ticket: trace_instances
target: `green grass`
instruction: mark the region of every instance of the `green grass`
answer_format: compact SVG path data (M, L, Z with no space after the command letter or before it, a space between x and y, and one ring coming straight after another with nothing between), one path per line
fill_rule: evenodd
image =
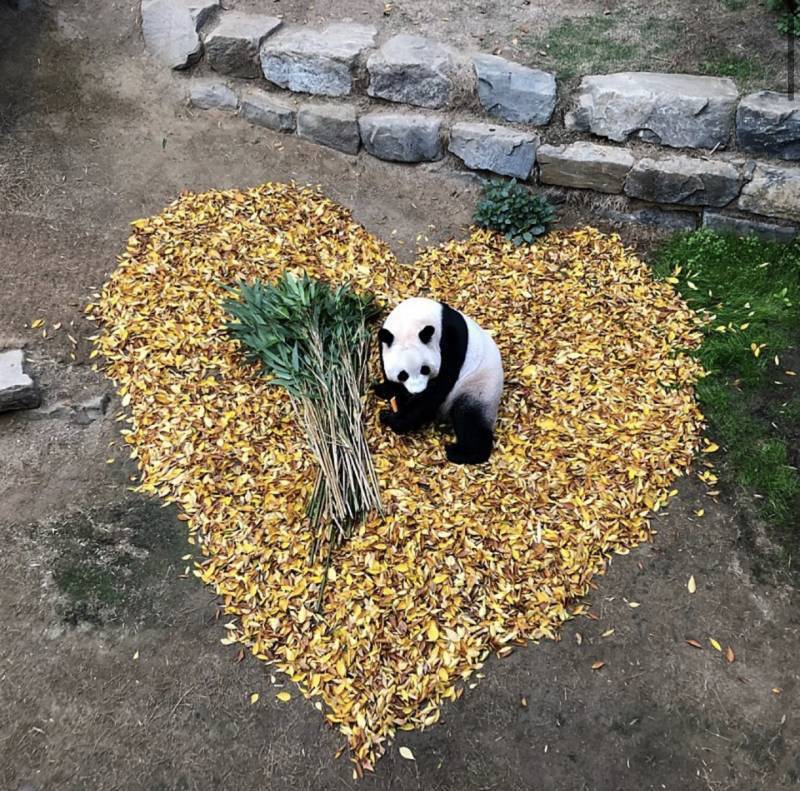
M704 74L734 78L737 83L748 85L759 80L767 78L764 65L749 57L736 56L728 52L721 52L710 57L699 65L699 71Z
M756 494L762 516L774 528L791 564L800 571L800 472L797 468L796 450L800 437L800 398L797 394L800 377L786 376L787 365L781 358L795 357L800 346L800 241L785 245L719 235L707 230L674 237L657 254L654 266L656 275L672 281L690 306L710 319L704 330L704 342L697 354L709 374L698 383L697 394L713 437L724 449L722 472L731 481Z

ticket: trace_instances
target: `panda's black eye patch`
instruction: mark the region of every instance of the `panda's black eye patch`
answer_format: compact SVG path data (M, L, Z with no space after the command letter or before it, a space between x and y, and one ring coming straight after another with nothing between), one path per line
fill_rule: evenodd
M431 325L427 325L419 332L419 336L421 343L425 344L429 343L435 332L435 328Z
M427 376L430 374L430 370L429 366L425 365L423 365L420 370L420 373L425 376Z
M398 379L400 382L404 382L409 378L409 374L405 371L401 371L398 375Z

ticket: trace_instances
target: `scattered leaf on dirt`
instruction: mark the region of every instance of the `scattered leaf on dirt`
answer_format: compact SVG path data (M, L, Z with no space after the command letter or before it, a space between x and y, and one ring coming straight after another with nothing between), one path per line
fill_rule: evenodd
M732 663L736 660L735 654L731 646L727 646L725 653L725 658L728 663Z
M698 641L694 639L687 639L686 642L689 645L697 649L701 649L702 651L702 644Z
M710 638L709 641L712 647L716 650L720 652L723 651L719 642L713 638Z
M256 703L259 699L261 695L257 692L252 692L254 693L251 693L249 698L250 702L251 705Z
M696 591L696 583L695 578L692 574L689 579L687 585L687 589L690 594L694 594Z
M605 666L605 662L602 660L597 660L592 664L591 669L594 670L598 670Z
M291 694L287 691L282 691L277 693L276 697L279 701L283 702L287 702L291 700Z
M405 746L401 746L399 749L399 753L404 759L409 760L415 760L414 754L409 748Z

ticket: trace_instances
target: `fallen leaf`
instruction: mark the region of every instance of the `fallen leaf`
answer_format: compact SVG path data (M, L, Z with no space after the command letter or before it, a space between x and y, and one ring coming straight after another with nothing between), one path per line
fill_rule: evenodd
M605 666L605 662L601 660L597 660L591 665L591 669L594 670L598 670Z
M722 650L721 646L719 642L713 638L710 638L709 640L712 647L716 650L721 652Z
M725 652L725 658L728 663L733 663L736 657L732 647L728 646Z
M291 694L287 691L282 691L277 693L276 697L279 701L284 702L288 702L292 698Z
M640 605L640 603L634 601L631 601L627 603L630 608L638 608Z
M697 649L701 649L702 651L702 645L699 641L692 639L687 639L686 642L689 645Z
M687 585L687 589L690 594L694 594L696 591L696 582L693 574L689 579Z
M250 694L250 699L249 697L250 703L251 705L256 703L259 699L260 698L260 694L258 692L254 692Z
M401 746L399 749L399 753L404 759L409 760L415 760L414 754L409 748L405 746Z

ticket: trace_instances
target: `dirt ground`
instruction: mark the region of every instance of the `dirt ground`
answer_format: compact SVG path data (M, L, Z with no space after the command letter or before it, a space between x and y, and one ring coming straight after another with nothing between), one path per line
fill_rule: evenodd
M67 417L19 414L0 417L0 789L78 789L533 789L780 789L800 786L800 678L797 661L800 633L795 592L763 558L768 549L751 519L746 504L725 493L715 502L695 479L683 480L668 512L655 520L658 532L653 543L614 561L590 598L593 615L567 624L561 642L530 645L486 666L484 676L427 732L402 733L372 776L355 784L346 756L334 757L344 741L301 696L280 704L274 694L287 683L253 658L236 663L236 648L221 646L222 626L213 595L186 571L189 548L173 511L127 490L135 470L120 451L114 399L107 417L84 426ZM82 307L115 264L131 219L158 211L181 190L290 179L318 184L410 262L419 234L433 242L465 232L475 199L475 182L437 167L411 169L343 155L251 128L221 114L196 117L179 105L182 83L143 58L132 0L63 0L16 12L0 1L0 344L23 343L44 391L45 405L95 396L111 389L86 359L92 326L82 319ZM736 652L731 665L709 644L710 637ZM47 318L47 337L26 327L37 317ZM281 0L283 14L300 13L302 4ZM400 758L398 745L412 748L416 762ZM686 590L690 574L698 581L695 595ZM377 4L357 0L374 17Z

